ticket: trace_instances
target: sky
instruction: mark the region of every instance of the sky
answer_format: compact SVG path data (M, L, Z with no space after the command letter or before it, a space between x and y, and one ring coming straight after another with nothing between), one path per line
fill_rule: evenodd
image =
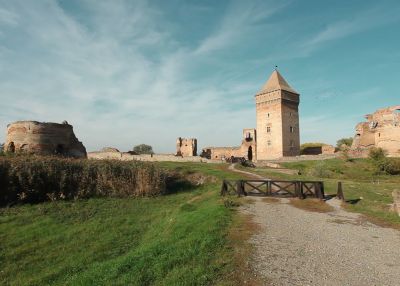
M300 93L300 142L323 142L333 144L340 138L353 136L355 124L364 120L363 116L380 108L400 104L400 1L337 0L219 1L162 0L158 1L22 0L0 0L0 143L5 141L7 124L19 120L31 120L61 123L65 119L71 124L78 139L91 151L110 145L126 152L141 143L151 144L156 153L174 153L176 137L197 137L199 147L240 145L243 128L255 128L255 96L276 66L292 87Z

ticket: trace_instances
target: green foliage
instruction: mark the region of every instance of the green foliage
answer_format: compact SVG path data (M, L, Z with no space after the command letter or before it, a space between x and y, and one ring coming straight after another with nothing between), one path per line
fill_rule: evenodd
M150 198L100 198L72 201L59 201L30 205L26 204L8 208L0 208L0 285L235 285L234 267L231 248L227 247L227 235L236 212L224 207L218 192L220 182L203 185L195 189L188 184L175 194ZM222 170L222 165L186 163L176 164L166 162L160 165L165 169L190 173L198 172L219 177L237 177L240 175Z
M376 172L377 174L381 173L391 175L399 175L400 173L400 161L397 159L389 158L385 158L377 161L374 161L374 163L376 167Z
M342 145L345 145L349 147L352 145L353 139L354 138L350 137L348 138L342 138L337 141L337 148L341 149Z
M50 200L76 199L103 196L123 197L134 196L153 196L165 192L166 173L152 164L133 161L128 162L114 161L81 160L52 157L22 156L14 156L12 157L0 157L0 205L19 202L35 203Z
M154 154L152 147L152 146L145 144L142 144L138 145L133 148L133 152L137 153L138 154Z
M318 163L310 170L310 174L313 176L321 178L326 178L330 177L330 175L331 171L329 170L328 169L324 161L320 160L322 161L318 161Z
M369 150L369 155L368 153L369 158L373 160L374 161L380 161L385 159L386 155L387 155L385 150L381 148L378 148L374 147Z
M392 158L388 158L386 157L387 153L384 149L380 148L375 148L375 147L370 149L369 153L369 157L376 169L376 174L379 174L396 175L400 174L400 161L397 159Z

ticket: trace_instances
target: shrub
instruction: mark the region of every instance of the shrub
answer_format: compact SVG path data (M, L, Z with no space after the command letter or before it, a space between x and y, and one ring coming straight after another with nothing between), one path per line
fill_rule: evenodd
M389 175L399 175L400 173L400 161L390 158L386 158L382 160L376 162L377 173L382 173L382 172Z
M374 161L380 161L384 159L385 159L386 155L386 151L384 149L380 148L379 148L374 147L369 150L369 155L368 153L369 158L373 160Z
M342 149L343 144L344 145L348 147L350 147L351 146L353 142L353 138L351 137L347 138L342 138L337 141L337 147L338 149Z
M130 196L154 196L165 192L166 174L151 163L132 161L126 162L109 160L103 161L49 157L25 156L14 156L12 157L0 157L0 205L18 202L25 202L34 203L48 200L71 199L76 199L103 196L125 197Z
M325 162L324 161L320 161L315 164L315 165L310 171L310 175L322 178L327 178L331 177L332 173L327 167Z

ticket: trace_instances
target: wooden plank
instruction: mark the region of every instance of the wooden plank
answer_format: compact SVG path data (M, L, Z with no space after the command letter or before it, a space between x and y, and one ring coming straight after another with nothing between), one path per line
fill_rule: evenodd
M252 188L257 190L262 193L267 193L259 188L261 187L268 182L264 182L260 185L258 186L251 185L253 184L249 182L251 181L244 181L244 184L249 186L252 187ZM253 182L252 180L251 182Z

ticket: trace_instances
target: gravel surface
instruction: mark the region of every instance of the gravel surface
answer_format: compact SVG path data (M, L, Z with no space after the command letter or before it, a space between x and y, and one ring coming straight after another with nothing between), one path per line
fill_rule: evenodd
M266 285L400 285L400 231L388 228L379 227L366 221L358 214L347 212L340 208L338 200L333 199L327 202L335 207L335 211L327 213L320 213L310 212L296 208L288 204L288 199L282 199L278 202L267 203L256 197L251 197L256 202L242 207L242 212L253 215L254 221L260 225L261 231L250 239L255 248L251 263L256 274L262 278Z

